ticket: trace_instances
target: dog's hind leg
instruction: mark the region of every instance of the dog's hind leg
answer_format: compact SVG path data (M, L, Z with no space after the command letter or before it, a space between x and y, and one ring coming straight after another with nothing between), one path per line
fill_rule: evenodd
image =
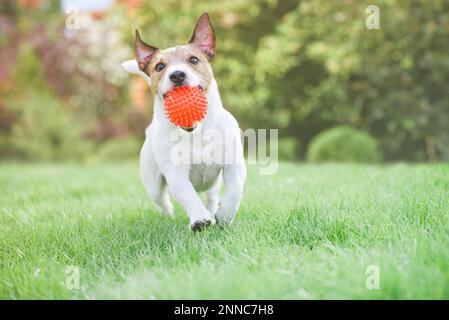
M142 148L140 160L141 172L141 177L144 184L148 192L149 197L152 199L160 212L169 216L173 218L173 206L170 197L165 179L161 173L153 156L149 149L149 145L147 140Z
M162 184L161 191L159 195L156 200L154 200L160 209L161 212L168 215L168 216L173 217L174 213L173 212L173 205L171 201L170 196L167 185L164 178L162 178Z
M220 172L217 177L213 185L206 193L207 202L206 206L209 211L214 215L216 212L218 208L219 200L219 193L221 188L222 182L222 173Z

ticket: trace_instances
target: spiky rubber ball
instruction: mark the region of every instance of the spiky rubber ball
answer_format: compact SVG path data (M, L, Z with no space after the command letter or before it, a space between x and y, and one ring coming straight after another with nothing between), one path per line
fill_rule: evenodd
M208 105L206 97L203 91L198 86L178 86L169 91L165 95L165 102L164 100L166 114L170 121L176 126L184 128L193 128L196 124L204 118L207 112L207 107Z

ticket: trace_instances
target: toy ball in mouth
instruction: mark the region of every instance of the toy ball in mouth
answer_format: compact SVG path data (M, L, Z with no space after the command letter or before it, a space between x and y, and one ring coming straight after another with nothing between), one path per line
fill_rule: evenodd
M174 125L190 131L192 131L195 126L199 121L203 120L206 114L208 105L206 97L202 89L197 86L178 86L169 91L165 95L165 108L166 114L169 119Z

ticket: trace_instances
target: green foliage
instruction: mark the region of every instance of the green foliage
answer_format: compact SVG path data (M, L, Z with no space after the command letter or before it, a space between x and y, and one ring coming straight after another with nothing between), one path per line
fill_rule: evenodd
M365 26L365 9L369 3L362 1L329 1L325 0L307 1L286 0L282 1L255 1L249 0L218 2L185 0L181 1L170 0L161 5L155 2L147 2L135 13L126 35L132 45L132 29L141 28L144 39L161 48L185 42L189 38L194 21L204 9L210 12L217 31L217 55L212 65L226 105L237 117L243 128L252 127L278 128L294 137L299 137L306 144L322 130L341 124L346 124L366 130L378 139L386 158L416 160L449 159L449 97L446 92L449 81L449 30L446 25L449 20L449 8L446 1L377 1L380 11L381 30L368 30Z
M46 84L42 66L33 49L28 46L22 46L19 52L18 61L12 72L12 77L15 85L6 98L15 118L10 132L2 136L2 144L6 146L9 154L20 155L26 159L51 160L82 159L90 149L90 144L81 138L81 128L65 104L49 90Z
M449 97L446 92L449 81L449 28L449 8L446 1L401 1L379 0L381 30L368 30L365 26L367 1L287 0L243 0L221 1L195 0L168 0L163 2L141 1L138 8L130 9L121 1L100 20L92 20L87 27L76 31L71 39L61 38L61 12L58 6L42 7L38 13L11 5L14 22L18 32L10 33L6 41L0 39L0 46L14 47L19 42L29 42L20 49L10 87L19 98L28 89L44 93L50 83L59 97L64 97L64 110L75 113L67 124L77 127L105 116L126 120L130 104L127 90L128 76L120 67L120 62L133 56L134 29L139 28L144 41L161 48L186 43L190 37L195 21L204 10L209 12L216 30L217 53L212 63L224 104L237 118L242 128L276 128L283 132L282 138L297 138L307 147L310 140L325 129L344 124L366 130L378 140L385 160L449 160ZM46 80L39 59L33 51L35 44L46 67ZM0 145L5 145L7 138L0 136ZM45 22L45 33L37 28ZM0 63L9 63L10 59L4 59Z
M76 159L79 161L90 151L90 143L81 139L81 129L74 124L75 120L64 109L65 106L55 97L47 93L38 93L34 91L26 95L20 102L20 115L17 121L14 122L12 132L10 136L11 146L27 159L46 160L57 160Z
M367 133L347 126L341 126L326 130L313 138L309 146L307 154L307 160L313 162L323 162L327 161L336 162L356 162L369 163L380 162L382 158L377 140Z
M17 58L17 62L11 72L11 79L15 86L12 89L14 94L21 94L24 90L31 89L37 92L48 91L48 87L46 82L45 75L41 62L38 57L34 48L30 44L25 44L20 46Z
M128 137L111 139L99 146L99 149L96 155L98 159L105 162L112 161L119 161L126 160L137 159L143 142L134 137L130 136Z
M278 155L279 159L284 160L288 160L292 161L294 160L298 160L301 150L301 144L296 138L292 137L287 137L283 138L278 139Z

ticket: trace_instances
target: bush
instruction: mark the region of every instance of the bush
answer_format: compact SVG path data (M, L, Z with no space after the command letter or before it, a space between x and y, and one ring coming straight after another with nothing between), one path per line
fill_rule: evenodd
M313 138L309 145L307 156L307 161L318 162L332 161L337 162L362 162L366 163L373 162L380 162L382 157L377 140L365 132L346 126L341 126L326 130Z
M284 160L297 160L299 157L299 155L301 148L300 140L299 142L296 138L291 137L288 137L284 138L280 138L278 142L278 155L279 159Z
M114 161L129 160L134 159L138 159L140 151L142 144L137 138L131 137L115 138L111 139L101 145L97 154L97 159L103 162Z
M28 159L50 161L57 161L71 159L82 160L90 150L92 144L82 138L83 124L73 114L66 103L53 93L47 86L43 67L34 49L28 45L24 45L20 49L18 54L17 63L11 71L11 79L13 84L5 96L5 101L14 120L10 123L11 128L2 134L0 145L2 158L7 155Z
M82 160L89 151L91 147L91 143L81 138L82 129L76 124L76 120L67 111L64 104L58 99L51 94L31 91L24 95L23 99L18 99L17 104L20 104L20 108L16 107L18 119L12 124L12 131L8 138L10 148L23 157L27 159L42 160L47 161L54 160L58 161L70 159Z

